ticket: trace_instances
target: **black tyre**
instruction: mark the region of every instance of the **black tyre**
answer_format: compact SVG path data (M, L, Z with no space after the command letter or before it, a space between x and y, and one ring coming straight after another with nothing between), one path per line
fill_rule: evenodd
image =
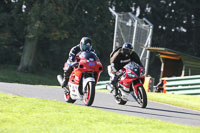
M138 89L137 101L141 108L145 108L147 105L147 97L146 92L143 86L138 86L137 90Z
M126 101L124 101L121 97L121 93L122 92L118 91L118 95L113 97L115 98L115 101L116 103L120 105L124 105L128 102Z
M95 97L95 82L88 82L85 89L83 99L85 105L88 106L92 105L93 102Z
M68 88L66 88L66 90L64 92L64 98L65 102L69 103L73 103L77 100L73 100L70 95L70 92Z

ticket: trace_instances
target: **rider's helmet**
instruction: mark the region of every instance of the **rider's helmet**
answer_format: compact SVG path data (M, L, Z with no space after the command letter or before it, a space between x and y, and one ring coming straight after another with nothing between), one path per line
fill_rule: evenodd
M132 44L128 42L127 42L123 44L122 48L122 52L127 55L127 54L130 55L132 53L133 49Z
M92 40L88 37L83 37L80 42L80 47L81 51L91 51L92 47Z

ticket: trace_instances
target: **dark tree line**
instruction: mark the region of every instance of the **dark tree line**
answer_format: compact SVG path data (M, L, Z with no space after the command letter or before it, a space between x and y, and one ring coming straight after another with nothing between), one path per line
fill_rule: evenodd
M57 70L62 68L63 64L67 59L70 48L79 43L82 36L90 36L93 40L93 46L105 66L109 65L109 55L112 49L112 45L114 26L114 19L109 11L109 7L113 8L114 6L116 12L133 12L135 15L139 8L139 17L142 18L144 17L153 23L154 27L152 46L165 47L184 52L196 56L200 56L200 41L199 37L200 27L200 1L196 0L184 0L180 1L170 0L153 0L149 1L133 0L128 0L124 1L120 0L41 0L0 0L0 64L12 64L18 66L18 71L29 72L43 68ZM149 64L152 65L154 59L153 57Z

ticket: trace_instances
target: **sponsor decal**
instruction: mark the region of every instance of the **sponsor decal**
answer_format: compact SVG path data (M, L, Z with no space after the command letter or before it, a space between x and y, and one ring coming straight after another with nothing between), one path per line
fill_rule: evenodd
M95 62L89 62L89 66L95 66Z
M121 64L122 63L130 62L132 60L128 59L126 60L120 60Z
M79 77L77 76L75 76L75 80L79 81Z

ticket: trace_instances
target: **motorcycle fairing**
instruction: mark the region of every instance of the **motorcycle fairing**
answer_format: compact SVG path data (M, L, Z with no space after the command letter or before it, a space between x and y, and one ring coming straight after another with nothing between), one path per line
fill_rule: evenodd
M81 79L82 73L80 70L76 69L71 73L70 77L69 82L70 83L74 84L79 85Z
M124 87L128 88L132 87L130 86L132 82L132 81L137 79L139 77L133 78L129 78L127 74L125 73L126 74L124 78L120 80L120 85L121 83ZM128 69L123 69L124 72L127 71L131 73L135 74L135 73Z
M134 88L133 88L136 95L138 94L138 90L136 89L140 86L144 86L142 85L144 84L138 83L134 85Z
M93 77L89 77L85 78L83 76L82 81L83 81L82 84L83 82L82 89L84 93L84 90L88 82L95 82L95 79Z
M83 99L83 98L82 94L81 96L78 89L79 85L74 84L70 82L68 84L70 91L70 95L72 99Z

